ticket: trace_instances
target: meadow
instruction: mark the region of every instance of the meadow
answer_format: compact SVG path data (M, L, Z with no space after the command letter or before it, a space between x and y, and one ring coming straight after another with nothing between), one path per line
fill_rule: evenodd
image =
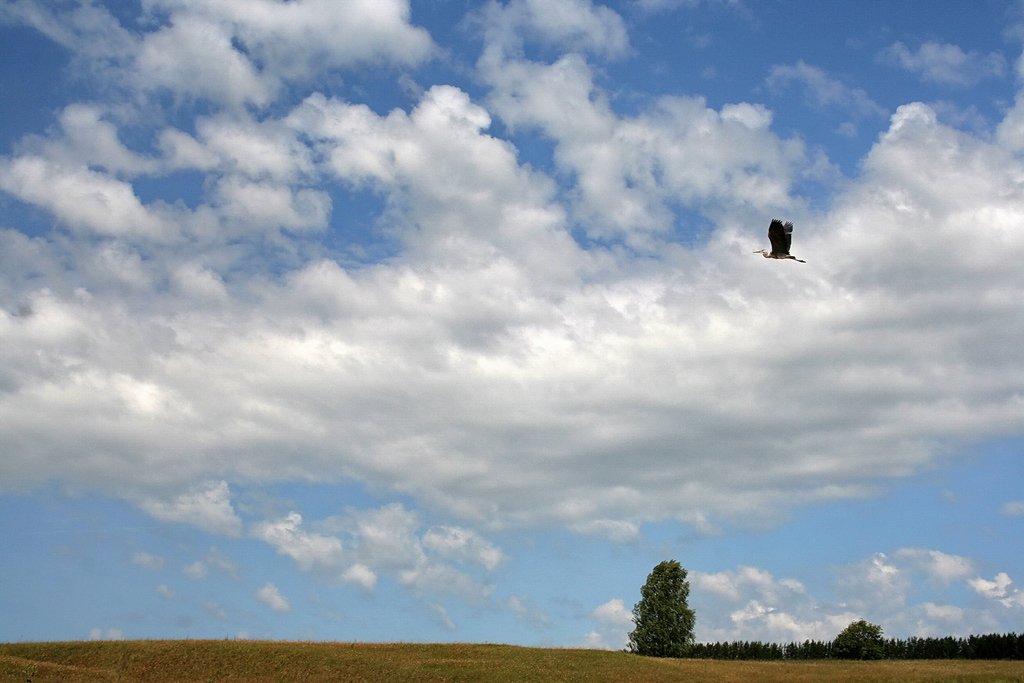
M999 681L1024 683L1024 661L946 660L857 662L832 660L771 662L655 659L618 652L577 649L546 649L487 644L371 644L276 642L226 640L222 641L126 641L0 644L0 681L264 681L471 682L519 683L548 681L571 682L615 681L622 683L655 683L683 681L720 682L806 682L819 681L982 682Z

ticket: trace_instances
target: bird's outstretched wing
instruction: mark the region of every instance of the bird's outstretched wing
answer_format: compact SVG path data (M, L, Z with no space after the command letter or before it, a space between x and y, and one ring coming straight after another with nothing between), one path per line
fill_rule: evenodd
M789 246L791 239L791 234L788 234L782 221L778 219L772 219L768 231L768 236L771 243L771 250L772 254L789 254ZM790 225L790 233L792 229Z

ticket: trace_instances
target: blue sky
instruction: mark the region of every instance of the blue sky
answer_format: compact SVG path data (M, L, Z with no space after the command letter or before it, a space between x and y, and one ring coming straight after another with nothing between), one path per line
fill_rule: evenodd
M0 558L0 640L235 637L356 641L459 641L622 648L645 575L662 559L678 559L689 571L699 639L826 640L860 617L897 636L1017 631L1024 615L1023 496L1024 180L1024 6L1014 2L531 1L143 0L139 3L13 0L0 7L0 529L8 550ZM793 253L808 263L761 259L773 215L795 222Z

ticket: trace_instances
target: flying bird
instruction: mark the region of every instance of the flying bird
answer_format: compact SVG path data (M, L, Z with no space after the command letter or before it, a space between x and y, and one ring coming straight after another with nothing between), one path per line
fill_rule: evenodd
M772 219L768 231L768 235L771 245L771 251L763 249L754 251L753 253L761 253L765 258L780 259L791 259L803 263L807 262L789 254L792 238L793 224L788 221L784 223L778 219Z

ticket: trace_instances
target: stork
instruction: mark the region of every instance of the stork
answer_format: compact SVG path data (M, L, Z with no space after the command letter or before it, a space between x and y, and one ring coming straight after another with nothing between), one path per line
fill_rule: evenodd
M778 219L772 219L768 231L768 235L771 245L771 251L764 249L754 251L753 253L761 253L765 258L778 259L791 259L803 263L807 262L789 254L792 238L793 224L788 221L784 223Z

